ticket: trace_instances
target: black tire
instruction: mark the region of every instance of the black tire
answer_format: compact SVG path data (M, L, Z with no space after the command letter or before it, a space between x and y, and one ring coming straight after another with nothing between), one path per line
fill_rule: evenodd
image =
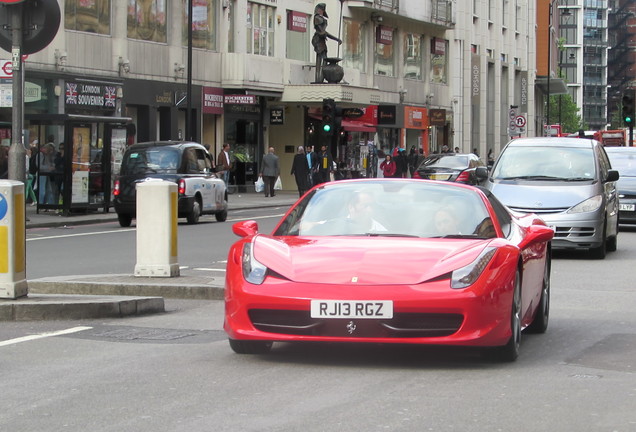
M618 220L617 218L616 228L615 233L616 231L616 234L608 239L607 244L606 250L609 252L615 252L617 249L617 244L619 229L619 225Z
M510 321L512 335L506 345L499 347L492 348L489 352L491 358L498 361L511 362L515 361L518 357L520 348L521 334L521 278L519 270L517 270L515 277L515 283L511 308L511 314Z
M539 305L535 317L526 330L533 333L545 333L548 327L550 303L550 258L548 255L544 271L542 291Z
M189 224L196 224L199 220L201 213L201 204L199 200L200 199L195 198L193 202L192 207L190 211L187 215L186 217Z
M223 211L215 213L215 217L218 222L225 222L228 214L227 209L223 210Z
M132 222L132 215L124 213L119 213L117 214L118 218L118 221L121 227L130 227Z
M273 343L272 341L255 341L228 339L230 346L235 353L240 354L266 354L271 350Z
M607 248L607 221L603 224L602 240L601 244L597 247L593 248L590 248L590 253L593 258L597 259L601 259L601 260L606 258Z

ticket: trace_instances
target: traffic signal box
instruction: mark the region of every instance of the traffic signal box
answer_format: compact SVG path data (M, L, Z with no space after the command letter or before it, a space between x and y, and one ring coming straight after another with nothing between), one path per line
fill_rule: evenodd
M624 91L622 99L622 116L624 125L629 127L633 127L635 123L636 108L635 104L636 94L636 89L628 89Z
M322 130L324 134L328 135L332 135L336 128L335 120L336 112L336 105L334 99L323 99L322 112Z

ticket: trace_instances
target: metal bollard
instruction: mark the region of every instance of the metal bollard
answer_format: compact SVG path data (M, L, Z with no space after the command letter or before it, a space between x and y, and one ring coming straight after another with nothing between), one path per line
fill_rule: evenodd
M13 180L0 180L0 298L14 299L28 295L28 287L26 279L26 243L24 183Z
M177 187L175 183L158 179L154 179L137 184L136 189L136 213L137 261L134 272L134 276L145 277L172 277L180 275L177 252L178 234L177 229L178 205L177 201L178 197Z

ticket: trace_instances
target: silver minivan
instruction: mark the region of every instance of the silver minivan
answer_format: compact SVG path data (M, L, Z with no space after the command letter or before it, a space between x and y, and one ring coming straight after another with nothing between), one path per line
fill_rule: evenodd
M598 141L580 138L568 138L537 137L515 139L507 144L497 159L491 171L479 169L478 176L483 179L482 185L493 192L498 199L515 212L538 214L556 232L551 247L565 249L582 248L589 249L593 257L604 259L607 251L615 251L617 247L619 205L616 184L619 177L618 171L612 169L609 159L603 147Z

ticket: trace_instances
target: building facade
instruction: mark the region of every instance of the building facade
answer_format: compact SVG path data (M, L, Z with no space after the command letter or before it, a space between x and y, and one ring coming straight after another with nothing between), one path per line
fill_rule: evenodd
M485 156L491 150L495 155L511 137L534 135L541 129L541 103L535 99L536 62L535 25L537 13L534 1L510 0L370 0L326 1L329 32L342 40L342 45L328 39L328 57L338 58L345 77L338 83L315 82L315 54L311 43L316 2L308 0L98 0L91 2L68 0L59 2L63 19L56 37L47 48L25 59L26 83L38 96L24 101L27 118L52 114L81 116L87 127L78 135L65 130L65 125L42 121L29 124L30 141L54 135L55 141L88 139L93 150L112 140L103 136L106 129L89 118L120 118L125 130L123 142L191 139L208 145L215 156L225 141L231 145L239 166L236 180L248 184L256 176L264 150L272 145L281 159L284 189L295 189L293 178L288 172L297 146L329 144L334 158L353 176L374 175L374 163L379 151L390 151L398 147L434 152L446 145ZM361 109L363 117L345 118L336 136L327 140L319 130L321 105L324 98L333 98L340 107ZM121 148L109 152L113 161ZM117 132L116 143L122 143L122 132ZM188 31L191 7L192 33ZM110 167L115 176L116 163Z

